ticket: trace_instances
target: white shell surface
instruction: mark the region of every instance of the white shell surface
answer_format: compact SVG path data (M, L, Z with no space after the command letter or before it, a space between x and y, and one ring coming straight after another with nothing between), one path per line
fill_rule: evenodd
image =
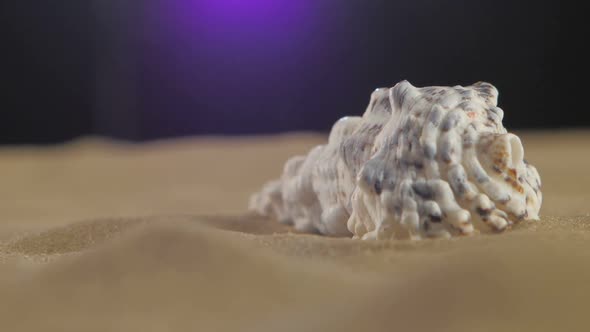
M296 156L287 161L281 179L270 182L250 200L250 208L261 214L275 218L284 223L293 223L298 230L337 236L348 236L365 239L444 237L473 234L476 230L501 231L520 220L537 219L542 199L540 177L535 168L525 161L522 143L516 135L507 132L502 124L503 112L497 105L498 92L492 84L481 82L468 86L416 88L404 80L393 87L374 90L363 117L345 117L336 122L331 131L328 143L314 148L305 156Z

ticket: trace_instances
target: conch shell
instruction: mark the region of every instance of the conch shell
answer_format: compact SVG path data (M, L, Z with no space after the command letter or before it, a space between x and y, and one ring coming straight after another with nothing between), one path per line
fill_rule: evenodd
M542 198L540 177L536 169L525 160L521 140L515 135L507 132L502 124L503 112L497 105L498 90L489 83L480 82L468 87L432 87L416 88L405 80L390 88L377 89L372 93L369 105L362 117L353 116L340 119L332 128L327 144L314 147L306 156L295 156L287 161L281 178L269 183L251 199L250 208L258 213L275 218L284 223L291 223L299 230L334 236L348 236L364 239L447 237L488 230L501 231L518 221L538 218Z

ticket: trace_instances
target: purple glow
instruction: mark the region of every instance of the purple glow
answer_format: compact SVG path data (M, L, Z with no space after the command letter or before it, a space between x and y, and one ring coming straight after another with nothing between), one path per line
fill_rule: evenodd
M209 0L200 2L200 9L203 10L202 14L208 16L213 16L227 20L251 20L257 21L260 19L271 19L276 18L277 21L283 17L297 15L300 10L304 9L305 1L278 0Z
M157 19L167 18L168 22L164 24L168 30L168 38L180 38L184 40L194 39L209 45L207 52L211 54L225 53L233 49L239 49L243 56L272 52L296 51L312 32L315 22L312 0L169 0L159 4L153 15Z
M319 58L317 52L321 47L314 35L315 30L321 22L313 0L159 0L156 4L152 4L147 13L144 32L150 70L161 70L162 79L168 79L178 84L180 88L188 89L195 85L195 79L205 89L217 89L231 85L230 79L239 80L241 76L251 84L267 84L278 75L290 75L299 73L303 67L307 67ZM256 78L261 82L253 82L251 78ZM310 43L313 39L316 44Z
M334 40L325 30L326 19L325 12L317 0L160 0L150 5L146 14L143 32L143 51L141 73L150 79L143 83L142 91L147 91L146 106L152 119L162 119L173 124L171 128L186 126L192 131L198 131L202 128L215 128L218 123L207 123L208 119L231 118L234 126L239 127L244 123L249 123L248 128L255 128L256 124L252 119L253 114L281 119L285 113L302 111L290 105L301 105L307 101L304 97L307 90L318 91L325 83L315 74L318 68L323 68L330 80L340 80L344 72L331 73L329 63L337 54L335 48L326 47ZM152 120L150 124L164 121ZM191 104L182 104L188 100Z

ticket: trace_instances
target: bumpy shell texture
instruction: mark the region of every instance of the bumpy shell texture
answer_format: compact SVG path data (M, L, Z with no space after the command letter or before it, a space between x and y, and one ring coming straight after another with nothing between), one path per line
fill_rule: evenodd
M281 179L270 182L251 198L250 209L283 222L292 224L299 230L334 236L348 236L363 239L446 237L471 234L478 231L502 231L520 220L537 219L542 200L541 183L537 170L524 159L523 145L517 136L506 131L502 124L503 112L497 105L498 90L489 83L479 82L469 87L431 87L417 88L404 80L391 88L376 89L372 94L369 105L362 117L345 117L336 122L331 131L328 143L314 148L305 156L294 156L286 162Z

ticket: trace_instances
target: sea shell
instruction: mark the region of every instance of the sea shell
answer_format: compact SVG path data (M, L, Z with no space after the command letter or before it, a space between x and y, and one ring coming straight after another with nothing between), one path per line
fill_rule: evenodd
M470 86L416 88L404 80L391 88L376 89L372 94L369 105L362 117L345 117L336 122L331 131L327 144L314 147L306 156L295 156L287 161L281 178L269 183L251 199L250 208L258 213L275 218L284 223L291 223L299 230L335 236L351 236L364 239L447 237L489 230L500 231L521 220L537 219L542 199L540 178L537 170L524 159L523 145L517 136L506 131L502 124L503 112L497 105L498 90L489 83L479 82Z

